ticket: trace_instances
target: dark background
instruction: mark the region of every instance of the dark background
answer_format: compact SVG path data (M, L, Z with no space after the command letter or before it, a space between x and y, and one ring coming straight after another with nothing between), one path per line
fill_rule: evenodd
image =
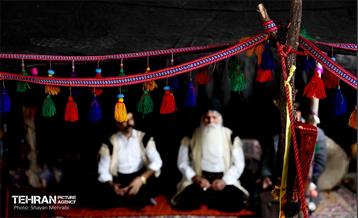
M213 44L237 41L242 37L263 32L256 9L258 1L176 1L167 2L161 1L49 1L4 1L0 2L1 16L1 30L0 50L4 53L21 53L67 55L100 55ZM63 118L64 110L69 92L68 88L61 88L61 93L53 98L57 109L57 115L52 118L42 118L41 107L45 96L42 85L33 85L31 91L25 95L16 93L16 82L5 81L13 104L10 113L1 115L2 126L6 123L8 131L4 142L4 159L8 161L10 167L17 164L24 132L21 105L33 105L39 108L36 120L37 144L40 162L61 168L65 174L61 188L64 192L88 192L96 177L96 164L97 152L101 142L115 130L113 114L118 88L106 88L103 95L98 97L104 116L101 122L94 124L89 123L87 117L92 96L90 88L81 88L73 89L73 95L78 105L80 121L76 123L66 123ZM223 90L229 90L220 83L226 79L221 75L225 66L225 61L218 63L214 75L213 96L219 99L223 105L224 124L229 127L242 138L257 138L264 148L271 145L270 137L277 131L279 123L279 112L272 101L280 93L276 82L264 85L253 82L249 83L249 90L247 94L230 93L230 99L226 100ZM154 135L164 163L162 176L164 192L171 195L180 176L176 167L176 157L181 137L190 133L199 123L199 114L201 102L207 95L206 86L197 86L199 106L189 110L183 107L184 96L189 75L178 76L180 88L174 91L179 111L171 115L159 115L159 109L165 81L157 81L159 88L151 93L154 103L154 113L144 116L135 112L137 128ZM304 1L302 23L312 37L319 41L355 43L357 34L356 23L356 1ZM356 90L344 84L340 85L347 100L348 112L339 118L331 115L333 91L327 91L328 97L321 101L320 109L321 126L327 134L343 147L349 153L351 143L356 142L356 131L347 126L349 116L356 103ZM278 24L286 24L289 16L288 1L263 1L271 18ZM128 110L133 112L142 92L141 84L125 87L125 102ZM126 74L143 73L146 67L146 59L124 60ZM97 63L80 63L76 64L76 72L78 77L94 77ZM100 63L104 77L118 75L119 61L107 61ZM21 60L1 60L0 70L15 73L21 71ZM335 54L344 53L340 60L343 65L353 71L357 69L355 55L337 50ZM71 63L53 63L52 66L59 77L68 77L71 69ZM36 66L42 76L47 75L48 63L37 61L25 61L26 69ZM169 57L156 57L150 59L151 70L166 68ZM174 57L176 65L207 53L180 54ZM308 102L298 94L297 99L303 106ZM303 84L298 83L296 88L302 91ZM297 73L297 81L302 81L302 75ZM246 61L255 64L255 57Z

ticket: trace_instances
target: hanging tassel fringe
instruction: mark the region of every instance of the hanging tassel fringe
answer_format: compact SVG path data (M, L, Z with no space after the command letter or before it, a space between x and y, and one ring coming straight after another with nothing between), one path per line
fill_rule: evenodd
M89 121L93 123L95 123L99 121L102 117L102 113L101 108L97 100L97 98L95 95L92 102L91 101L89 116Z
M353 127L351 128L357 129L357 116L356 118L357 112L357 107L355 107L355 109L351 114L349 119L348 126Z
M147 90L152 91L156 88L158 87L155 81L153 79L152 81L146 82L144 84L144 89Z
M170 84L172 88L172 89L177 90L180 88L179 83L179 81L178 76L173 76L175 77L172 77L168 80L170 80Z
M11 104L11 100L6 89L2 89L0 95L0 113L8 113L10 110Z
M148 90L144 90L139 102L138 101L137 107L137 111L144 114L143 115L143 116L149 113L153 112L153 101L150 95Z
M51 95L58 95L60 92L60 87L56 86L47 86L46 84L45 89L45 93Z
M272 71L270 69L266 70L264 70L260 68L259 68L257 72L256 81L262 83L269 82L273 80Z
M340 116L346 113L347 111L347 106L346 101L341 90L339 86L336 92L335 99L335 114L336 116Z
M195 81L200 85L206 85L209 81L209 76L207 70L208 69L202 69L198 71L195 75Z
M234 65L234 66L229 69L229 74L231 90L234 92L239 92L243 91L246 87L246 81L244 73L241 70L240 64L236 61Z
M19 93L23 93L27 91L28 91L29 87L30 88L28 83L26 82L17 82L17 87L16 91ZM24 71L20 74L23 76L29 76L29 74L25 71Z
M326 97L325 89L324 84L321 78L320 79L320 75L323 71L323 67L319 64L317 64L317 66L313 75L310 81L306 86L304 90L304 96L308 97L306 98L311 98L316 97L314 98L322 99Z
M193 86L193 82L190 80L188 84L188 88L186 92L185 101L184 103L185 107L190 108L192 108L196 106L196 96L195 87Z
M47 95L47 96L44 101L43 103L42 110L42 115L45 117L53 117L56 113L56 108L54 103L51 97L51 95Z
M260 65L259 65L261 69L265 69L263 70L269 69L274 70L275 68L275 62L273 54L271 50L270 43L266 43L266 44L262 53L262 61Z
M114 116L116 121L119 122L124 122L128 120L127 116L127 112L126 107L124 103L124 95L122 94L118 94L118 100L115 106Z
M322 79L324 82L326 88L331 89L336 89L338 87L339 83L339 78L333 74L329 72L330 73L324 73L326 74L322 75ZM331 59L334 61L336 61L336 58L333 56Z
M331 73L329 72L322 75L322 79L326 88L329 89L334 89L338 87L339 83L339 78Z
M240 93L246 89L246 81L245 76L243 72L239 73L239 75L235 74L235 75L231 80L231 90L235 92L239 92Z
M160 110L160 114L170 114L175 112L176 110L176 104L174 95L170 92L170 88L169 86L165 86L164 89L165 92L163 97Z
M260 66L262 64L263 52L265 51L265 47L264 43L262 43L258 45L255 48L255 53L257 57L257 64Z
M257 72L256 81L262 83L269 82L273 80L273 77L272 72L275 68L275 62L271 48L269 43L264 44L264 48L262 54L262 60L260 63L258 58L258 61L259 67Z
M103 93L103 89L101 88L97 88L93 90L93 94L96 96L98 96L102 94ZM101 74L102 71L101 68L97 68L96 70L96 74L95 78L98 79L103 78Z
M79 120L78 112L78 108L76 103L71 95L68 97L68 101L66 105L65 114L65 121L71 122L75 122Z

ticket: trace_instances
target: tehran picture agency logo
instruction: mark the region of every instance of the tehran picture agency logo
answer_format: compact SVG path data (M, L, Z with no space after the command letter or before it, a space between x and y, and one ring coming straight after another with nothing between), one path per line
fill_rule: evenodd
M13 206L14 210L68 210L70 207L70 205L74 205L76 202L76 196L74 195L46 195L42 196L38 195L12 195L11 198L12 198Z

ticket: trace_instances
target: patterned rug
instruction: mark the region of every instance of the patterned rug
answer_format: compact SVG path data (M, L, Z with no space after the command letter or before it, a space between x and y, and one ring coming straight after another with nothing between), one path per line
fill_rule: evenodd
M207 208L204 204L199 210L185 211L178 211L171 208L164 196L159 196L156 198L157 204L156 206L147 206L140 211L136 211L125 208L113 208L101 210L96 209L92 209L84 208L86 209L77 208L73 208L68 210L64 210L56 211L52 215L56 217L143 217L157 217L155 218L164 217L184 217L188 218L205 217L226 217L224 218L233 217L254 216L253 211L243 210L234 213L230 212L231 213L222 212Z
M316 210L311 217L314 218L352 218L357 217L357 195L345 187L340 186L338 190L328 192L324 192L320 193L321 200Z

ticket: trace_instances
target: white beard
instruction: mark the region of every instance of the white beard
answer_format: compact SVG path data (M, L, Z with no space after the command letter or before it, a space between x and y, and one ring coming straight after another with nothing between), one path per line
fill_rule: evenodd
M209 124L208 126L202 126L201 129L202 154L203 161L208 164L205 165L210 165L214 166L218 164L219 161L223 161L223 155L224 151L223 144L223 137L222 126L220 125Z

